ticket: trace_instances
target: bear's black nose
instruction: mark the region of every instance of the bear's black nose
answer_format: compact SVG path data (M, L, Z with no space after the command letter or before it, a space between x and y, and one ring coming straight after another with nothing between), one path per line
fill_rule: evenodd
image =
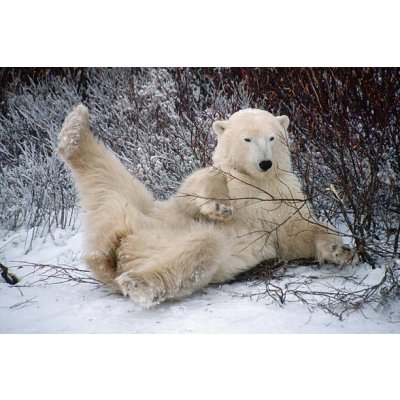
M260 169L264 171L266 171L271 168L272 164L273 163L269 160L264 160L259 163L259 165Z

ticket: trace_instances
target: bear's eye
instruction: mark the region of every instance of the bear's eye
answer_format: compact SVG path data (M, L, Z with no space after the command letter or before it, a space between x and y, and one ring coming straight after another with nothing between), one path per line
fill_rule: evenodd
M276 138L274 137L272 137L268 140L272 141Z
M249 138L244 138L244 141L249 142L251 142L251 139Z

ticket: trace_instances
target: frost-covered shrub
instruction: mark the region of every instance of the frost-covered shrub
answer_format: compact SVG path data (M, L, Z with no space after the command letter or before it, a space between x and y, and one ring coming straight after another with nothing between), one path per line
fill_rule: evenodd
M310 200L317 216L345 226L351 237L355 242L363 259L371 263L378 257L399 257L400 212L400 68L243 68L222 70L218 72L208 71L220 83L243 81L255 104L263 99L268 109L279 114L284 113L290 117L292 138L291 147L294 166L302 180L304 189Z
M87 92L92 124L94 130L119 156L131 172L135 173L154 193L157 198L163 199L169 196L186 175L204 164L204 159L200 151L204 153L204 147L208 147L209 154L212 140L208 127L201 146L196 146L193 139L197 137L194 124L189 124L178 116L176 106L177 89L173 74L165 69L99 69L88 71L88 88Z
M160 68L125 68L103 69L94 69L43 71L39 73L23 69L23 77L9 81L6 92L6 101L2 103L4 111L0 119L0 155L1 177L0 224L2 228L12 230L22 225L29 228L41 226L40 232L46 233L53 225L64 227L74 223L76 215L76 196L70 174L58 158L55 151L57 139L63 120L72 107L82 101L89 107L91 125L94 132L115 152L130 171L138 176L159 199L165 199L174 191L184 178L194 170L208 164L215 140L210 128L214 119L235 111L233 103L225 100L222 92L210 85L206 96L200 94L200 82L194 71L187 69L178 76L177 70ZM185 90L185 81L191 87ZM214 105L206 102L213 98ZM244 105L250 105L247 97ZM35 80L29 77L30 71ZM243 89L237 95L242 95Z
M9 92L7 99L7 110L0 115L0 226L4 229L13 230L22 225L31 228L41 226L41 230L46 232L53 226L67 227L74 224L76 217L76 197L71 178L64 169L54 151L58 133L66 110L79 101L79 96L72 80L67 77L63 78L51 76L36 84L23 85L17 88L12 85L8 88Z
M43 232L56 225L64 227L74 223L76 212L76 197L70 174L60 162L54 151L62 122L72 106L82 101L89 107L92 128L120 158L130 171L138 176L159 199L166 199L187 175L197 168L209 164L215 138L211 131L212 121L224 118L242 108L262 108L277 114L287 114L291 120L291 147L294 167L301 177L304 188L317 216L345 226L357 245L365 261L372 262L377 256L394 256L398 254L400 230L400 132L400 70L387 68L103 68L44 69L17 69L0 88L2 114L0 118L0 227L12 230L21 225L29 227L42 226Z
M158 199L168 198L186 176L198 168L209 164L215 141L211 128L212 123L215 119L225 117L240 108L249 107L251 102L244 89L239 84L236 96L228 98L225 92L209 84L206 91L201 96L200 87L203 83L196 75L196 70L178 70L159 68L121 69L94 69L87 72L88 87L86 92L90 109L93 129L118 155L129 169L150 188Z

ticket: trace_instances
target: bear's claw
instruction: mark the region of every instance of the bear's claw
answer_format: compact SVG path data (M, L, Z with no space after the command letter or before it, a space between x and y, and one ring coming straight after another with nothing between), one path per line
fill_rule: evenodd
M158 304L163 300L158 292L154 286L143 278L136 274L132 272L127 272L116 278L116 282L124 296L128 296L134 301L140 305L145 308L149 308L154 306Z
M200 211L210 219L220 221L224 221L229 219L232 218L233 214L233 207L229 206L216 202L211 202L201 208L203 209Z

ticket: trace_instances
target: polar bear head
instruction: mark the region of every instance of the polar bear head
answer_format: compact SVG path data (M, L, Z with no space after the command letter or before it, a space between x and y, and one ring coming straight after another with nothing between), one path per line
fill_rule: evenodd
M290 155L287 143L287 129L289 125L289 119L286 115L275 117L270 113L262 110L254 109L246 109L235 113L227 120L213 122L213 129L218 137L218 142L213 155L213 161L214 165L223 169L234 169L240 172L253 177L262 179L271 176L275 176L279 170L287 171L291 171Z

